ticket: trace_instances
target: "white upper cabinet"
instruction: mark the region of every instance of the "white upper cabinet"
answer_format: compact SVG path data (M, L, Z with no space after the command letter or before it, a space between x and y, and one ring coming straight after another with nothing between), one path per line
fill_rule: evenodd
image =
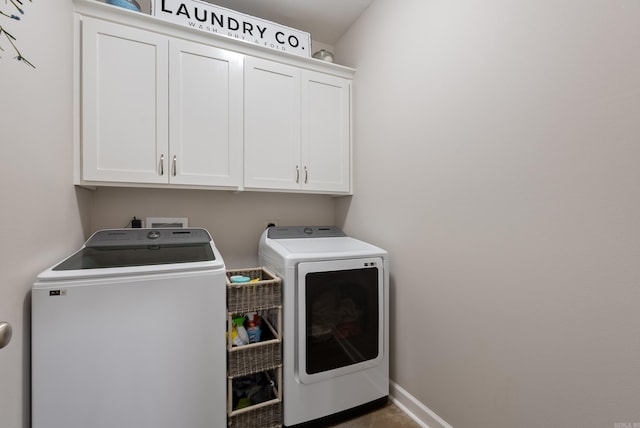
M87 181L215 186L240 188L242 181L242 55L206 45L168 37L118 24L89 18L83 20L82 89L83 126L82 151L83 179Z
M170 172L169 181L174 184L232 186L240 186L242 178L242 114L242 55L209 46L172 38L170 42L169 72L170 80L169 86Z
M290 66L255 58L245 58L245 65L245 178L244 183L247 188L277 189L282 190L300 188L301 154L301 105L300 70Z
M334 192L338 193L350 191L351 175L351 147L350 80L305 70L302 74L302 176L301 180L303 188L312 191Z
M94 1L74 0L76 32L75 51L75 184L87 186L105 185L143 187L197 188L315 193L342 195L351 194L351 84L354 70L337 65L275 51L253 44L199 31Z
M350 80L307 70L302 70L276 62L253 58L245 58L245 188L295 190L324 193L349 193L351 156L350 133Z
M82 46L82 172L84 181L99 181L161 183L167 180L161 173L160 157L162 153L168 154L168 132L167 119L168 97L168 75L167 38L153 33L99 20L86 18L83 22Z

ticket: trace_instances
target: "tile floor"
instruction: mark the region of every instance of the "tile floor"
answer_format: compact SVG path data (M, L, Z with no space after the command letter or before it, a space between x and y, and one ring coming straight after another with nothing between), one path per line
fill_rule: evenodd
M414 428L420 428L420 426L390 401L385 406L362 416L334 425L329 426L333 428L395 428L399 427Z

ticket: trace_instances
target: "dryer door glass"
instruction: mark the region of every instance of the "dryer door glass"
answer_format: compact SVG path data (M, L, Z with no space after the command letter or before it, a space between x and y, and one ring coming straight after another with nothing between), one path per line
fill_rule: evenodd
M375 365L382 358L382 332L383 264L381 258L371 259L345 260L304 263L299 264L299 326L305 326L300 328L298 337L299 361L298 375L304 383L310 383Z

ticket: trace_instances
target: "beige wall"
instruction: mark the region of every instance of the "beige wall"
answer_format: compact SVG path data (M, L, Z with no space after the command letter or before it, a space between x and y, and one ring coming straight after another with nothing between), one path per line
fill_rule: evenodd
M188 226L208 228L228 268L244 268L257 266L257 250L259 238L264 229L264 220L278 220L280 225L335 225L335 199L326 196L249 192L236 193L220 191L100 188L95 191L91 208L91 231L106 228L124 227L133 216L143 219L147 217L188 217Z
M76 190L72 184L72 27L71 1L36 1L24 3L25 14L19 22L0 17L0 21L16 37L18 47L26 58L36 66L35 70L13 59L14 53L2 35L0 44L4 49L0 54L0 126L0 194L2 201L0 212L0 320L10 322L15 330L10 345L0 351L0 426L4 428L29 428L30 289L36 275L80 245L88 228L88 204L90 197L84 190ZM9 12L12 5L2 2L0 9Z
M612 427L615 422L640 422L640 368L639 313L640 197L638 193L640 141L640 49L640 2L633 0L546 0L542 2L377 0L336 48L339 62L358 68L355 90L355 197L335 200L320 196L160 190L99 189L95 193L72 187L72 2L25 2L25 17L10 26L24 54L38 67L35 71L12 59L6 49L0 60L0 145L4 161L0 183L4 209L0 215L0 319L14 324L14 339L0 354L0 427L29 428L29 290L36 274L73 250L96 228L123 226L132 215L189 216L191 224L210 228L230 267L252 264L263 220L277 217L281 224L342 223L349 233L389 249L392 256L392 379L457 428Z
M338 62L357 68L355 91L355 197L338 202L338 219L350 233L387 248L391 252L392 280L392 379L456 428L548 428L553 427L612 428L616 422L640 423L640 167L640 2L627 0L461 1L377 0L336 46Z
M195 191L104 189L93 191L73 188L72 105L73 21L71 1L35 1L24 5L25 13L21 21L11 22L0 16L0 21L16 38L23 55L37 66L35 70L13 59L14 54L3 38L0 43L5 50L0 53L0 145L3 164L0 170L0 195L3 201L0 215L0 321L10 321L14 331L11 343L0 351L0 428L28 428L30 424L30 306L29 293L36 275L78 248L89 234L99 228L124 226L132 216L188 216L191 225L209 228L229 267L255 266L258 237L262 231L263 220L278 219L281 224L334 224L334 200L325 196ZM1 10L10 10L2 3Z

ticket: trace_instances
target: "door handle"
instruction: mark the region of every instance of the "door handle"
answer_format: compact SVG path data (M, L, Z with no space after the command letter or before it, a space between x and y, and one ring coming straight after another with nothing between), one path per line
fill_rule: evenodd
M11 325L7 322L0 322L0 349L1 349L8 345L11 339L12 335L12 329Z

